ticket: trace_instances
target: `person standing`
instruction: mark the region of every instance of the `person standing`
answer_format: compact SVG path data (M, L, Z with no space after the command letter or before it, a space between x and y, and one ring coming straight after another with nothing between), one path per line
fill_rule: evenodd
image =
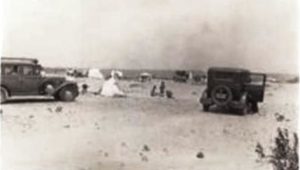
M164 81L162 81L159 88L160 90L160 96L162 96L163 97L165 92L166 86Z

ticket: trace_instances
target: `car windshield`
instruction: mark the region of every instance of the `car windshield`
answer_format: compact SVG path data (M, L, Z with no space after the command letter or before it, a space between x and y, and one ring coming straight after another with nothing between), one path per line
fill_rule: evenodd
M250 75L251 81L250 80L249 84L256 85L263 85L264 81L264 76L262 75L256 74L252 74Z
M215 77L215 79L219 80L232 81L236 78L237 74L228 72L220 72L216 73L214 77Z

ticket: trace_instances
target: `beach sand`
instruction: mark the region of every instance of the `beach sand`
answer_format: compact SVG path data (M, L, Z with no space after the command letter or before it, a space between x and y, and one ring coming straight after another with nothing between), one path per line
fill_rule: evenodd
M170 81L166 81L167 89L173 92L175 99L169 99L161 97L150 97L150 92L153 85L159 85L159 81L155 80L149 83L140 83L132 81L121 81L121 87L129 95L125 98L105 98L98 95L88 94L79 96L75 102L68 103L43 99L30 101L20 100L2 105L2 170L116 170L120 169L129 170L239 170L263 170L272 169L270 164L256 162L258 157L255 151L255 147L258 142L265 146L267 153L272 143L278 127L288 128L291 132L295 132L297 128L298 110L297 100L298 84L273 84L265 90L265 102L259 105L260 113L251 115L241 116L234 114L226 113L216 110L204 113L198 99L206 86L187 83L177 83ZM284 120L280 121L276 120L276 113L284 116ZM200 158L196 157L198 153L202 153Z

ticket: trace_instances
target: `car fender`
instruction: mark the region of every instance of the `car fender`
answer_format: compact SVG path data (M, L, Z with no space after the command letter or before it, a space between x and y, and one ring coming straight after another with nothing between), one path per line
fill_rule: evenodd
M46 92L45 89L47 85L50 85L54 88L56 88L57 84L55 81L56 80L51 80L45 79L47 80L42 81L42 83L40 83L39 88L39 93L44 94L45 93L49 95L52 95L54 92L56 90L53 90L53 92L49 93Z
M55 95L55 94L59 93L60 90L65 87L69 86L75 89L78 96L78 86L76 82L67 81L63 83L56 88L53 94Z
M11 92L9 88L5 85L1 84L1 87L5 88L7 92L9 97L11 96Z

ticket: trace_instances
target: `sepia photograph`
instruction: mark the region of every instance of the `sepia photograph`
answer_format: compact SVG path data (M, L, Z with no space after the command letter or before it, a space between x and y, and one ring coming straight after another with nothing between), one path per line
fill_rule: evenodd
M1 151L0 169L5 170L299 170L299 160L298 118L299 110L299 1L293 0L155 0L1 0L1 31L1 94L0 117Z

